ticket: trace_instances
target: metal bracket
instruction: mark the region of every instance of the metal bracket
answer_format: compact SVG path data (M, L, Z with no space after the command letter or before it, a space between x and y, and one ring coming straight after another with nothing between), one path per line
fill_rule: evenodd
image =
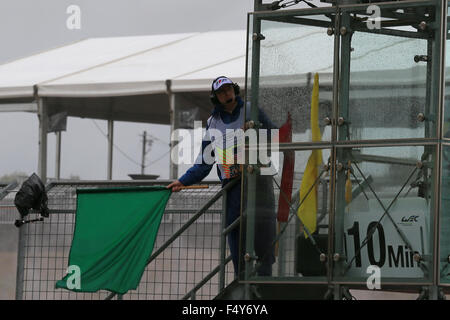
M415 55L414 58L414 60L416 63L421 62L429 62L431 61L431 57L430 57L426 55Z
M253 41L260 41L265 39L265 36L263 34L257 33L253 33Z
M342 171L345 167L342 163L338 163L336 167L336 168L338 172Z
M339 117L336 122L336 120L331 118L327 116L327 117L324 118L323 121L325 125L331 125L337 123L338 126L342 126L342 125L346 124L346 121L343 117Z
M258 258L259 257L249 254L251 253L246 253L244 256L244 260L247 262L254 260L257 260Z
M324 121L325 125L330 125L334 122L333 121L330 117L325 117L323 121Z
M415 262L420 262L422 259L423 261L423 259L420 254L416 252L415 254L414 252L413 258Z
M338 262L346 259L346 256L338 253L334 253L333 257L333 261L336 262Z
M417 116L417 121L422 122L426 120L426 118L424 114L424 113L421 112L421 114L420 112Z
M426 22L425 21L421 21L423 22L420 22L418 26L420 30L424 31L426 30L428 26Z
M248 121L245 123L245 129L254 128L255 128L255 122L252 120Z
M244 128L246 130L250 128L254 129L258 129L262 128L262 124L258 121L250 120L246 122L245 121Z

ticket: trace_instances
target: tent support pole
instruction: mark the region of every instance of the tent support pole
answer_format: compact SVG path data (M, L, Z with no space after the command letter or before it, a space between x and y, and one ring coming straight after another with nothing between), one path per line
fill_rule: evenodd
M169 101L169 105L170 123L171 130L170 135L171 139L170 140L171 155L170 160L170 165L169 178L173 180L178 178L178 153L174 151L176 146L178 142L178 135L176 135L176 115L177 113L176 108L176 104L175 93L172 92L171 87L171 80L166 80L166 90L168 97Z
M61 160L61 146L62 132L60 131L58 131L54 134L56 134L56 150L55 169L55 178L59 180L60 178Z
M112 180L112 176L113 158L113 147L114 121L110 119L109 121L108 119L108 151L107 176L107 180Z
M34 87L35 92L35 96L38 106L39 131L39 137L38 160L38 175L45 184L47 177L47 142L48 120L48 112L46 104L44 99L38 97L37 92L37 86Z

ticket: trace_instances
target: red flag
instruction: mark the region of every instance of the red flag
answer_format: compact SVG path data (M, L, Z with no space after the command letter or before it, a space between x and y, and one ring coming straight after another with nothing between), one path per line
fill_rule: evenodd
M281 187L278 206L278 211L277 218L278 222L287 222L289 214L293 183L293 178L295 158L295 152L290 150L283 152L284 156L282 176L281 183ZM280 143L292 142L292 121L290 113L288 113L288 119L279 130L279 139Z

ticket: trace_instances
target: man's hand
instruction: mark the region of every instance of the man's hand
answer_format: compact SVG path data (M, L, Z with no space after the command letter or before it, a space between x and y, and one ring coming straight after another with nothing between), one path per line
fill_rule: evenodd
M182 188L184 185L178 180L177 180L173 182L166 187L167 188L172 190L172 192L179 192Z

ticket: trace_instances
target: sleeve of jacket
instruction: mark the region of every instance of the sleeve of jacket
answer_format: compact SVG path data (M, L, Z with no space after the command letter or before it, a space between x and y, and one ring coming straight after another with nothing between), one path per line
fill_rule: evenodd
M204 161L202 156L204 149L212 142L202 141L202 148L201 152L198 157L202 157L201 163L197 163L193 165L190 169L188 169L184 175L178 179L183 185L188 186L193 184L198 183L204 179L210 172L214 164L209 164Z

